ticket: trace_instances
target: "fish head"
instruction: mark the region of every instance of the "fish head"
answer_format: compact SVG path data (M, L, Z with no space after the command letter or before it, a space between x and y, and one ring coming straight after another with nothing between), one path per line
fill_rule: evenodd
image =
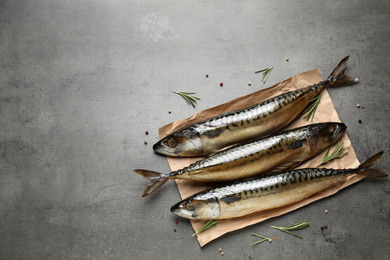
M157 153L173 157L185 157L202 156L202 143L198 133L192 128L186 128L182 130L174 133L173 133L162 139L153 145L153 150Z
M173 206L171 208L171 212L181 217L189 219L202 220L206 220L215 219L219 217L220 213L220 209L218 201L216 198L212 198L205 200L201 200L193 198L189 198L181 201Z
M313 132L309 138L311 152L317 152L315 153L322 151L340 140L347 127L346 126L345 124L336 122L332 122L330 123L324 123L318 124L313 128Z

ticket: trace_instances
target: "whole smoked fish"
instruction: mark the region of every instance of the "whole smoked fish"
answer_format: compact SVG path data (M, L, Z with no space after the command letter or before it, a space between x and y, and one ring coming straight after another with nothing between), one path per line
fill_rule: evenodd
M311 158L318 154L339 140L346 129L345 123L321 123L300 127L298 128L259 138L251 142L231 147L208 156L182 169L168 173L161 173L147 170L137 169L133 171L150 181L142 195L144 197L152 193L169 179L186 179L207 182L230 181L252 177L265 172L270 173L274 173L293 168L302 162Z
M274 133L290 123L307 107L311 100L327 87L352 85L358 82L359 78L351 77L344 74L349 55L341 61L326 80L314 85L282 94L249 107L242 109L225 113L196 124L186 127L171 134L157 142L153 147L154 151L161 154L174 157L185 157L206 156L231 145L254 139L269 134Z
M372 177L386 177L387 174L378 169L372 168L379 160L384 152L380 152L367 160L355 169L341 169L337 170L333 169L309 168L289 171L270 176L253 178L222 187L215 188L200 192L178 203L171 208L171 212L179 216L190 219L202 220L235 218L257 212L282 207L300 201L313 195L337 183L345 181L347 177L355 174Z

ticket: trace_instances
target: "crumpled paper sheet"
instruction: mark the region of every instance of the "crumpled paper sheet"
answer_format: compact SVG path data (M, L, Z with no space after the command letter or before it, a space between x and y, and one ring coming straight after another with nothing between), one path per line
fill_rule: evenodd
M292 77L273 86L236 99L218 106L202 111L186 119L176 121L164 126L159 129L160 139L184 127L204 120L226 112L248 107L262 101L281 94L282 93L298 89L321 82L322 78L317 68ZM364 178L356 175L351 177L344 182L316 194L302 201L283 207L261 212L238 218L218 221L217 226L201 233L196 236L201 247L213 240L229 232L236 230L258 223L267 219L287 213L320 199L331 195L348 186ZM339 118L327 91L323 90L321 100L312 123L303 120L301 116L284 129L290 129L314 123L327 122L340 122ZM321 166L321 167L338 169L347 168L354 168L358 166L359 162L346 133L342 139L345 147L349 146L348 154L341 158ZM195 193L210 187L209 184L185 180L175 180L182 199ZM202 157L186 158L177 158L167 157L171 170L174 171L183 168L200 159ZM324 156L326 151L297 167L298 168L316 167ZM207 221L200 221L190 220L195 231L202 227ZM335 145L331 149L332 152Z

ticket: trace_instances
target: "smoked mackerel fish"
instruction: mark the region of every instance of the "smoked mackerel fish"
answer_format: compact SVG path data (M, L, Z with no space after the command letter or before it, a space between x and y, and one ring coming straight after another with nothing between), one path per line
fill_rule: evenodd
M172 206L171 212L183 218L199 220L222 219L234 218L244 216L253 213L281 207L300 201L311 196L340 182L344 182L349 176L356 174L371 177L386 177L387 174L378 169L372 168L382 156L383 152L380 152L371 157L355 169L333 169L313 168L299 169L280 173L270 176L252 178L234 183L229 185L205 190L187 198Z
M235 144L248 141L269 134L274 133L286 126L299 116L310 103L312 99L318 95L327 87L331 87L351 85L359 82L359 78L351 77L344 74L349 55L341 61L326 80L304 88L282 94L246 108L225 113L196 124L183 128L167 136L154 144L153 148L156 153L174 157L188 157L205 156Z
M162 173L140 169L133 170L139 175L149 180L148 184L141 197L149 195L170 179L185 179L206 182L235 181L240 179L249 178L266 172L270 174L293 168L302 162L308 160L326 149L333 144L337 143L346 129L345 123L329 122L309 125L258 138L250 142L234 146L210 155L182 169L168 173Z

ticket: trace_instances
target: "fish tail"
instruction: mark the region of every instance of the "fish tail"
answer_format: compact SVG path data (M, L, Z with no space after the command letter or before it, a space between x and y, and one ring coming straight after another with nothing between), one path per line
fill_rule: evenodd
M369 158L364 162L357 167L357 174L369 177L374 177L378 178L382 177L386 177L389 175L388 174L378 169L374 168L372 168L380 159L382 156L384 152L382 151L378 153Z
M327 81L331 83L329 84L335 87L339 86L343 86L352 85L357 83L361 80L357 77L353 77L345 74L347 62L349 58L349 54L348 56L341 60L334 70L332 72L328 78Z
M168 177L164 174L157 172L147 170L139 169L135 169L134 172L148 180L149 182L143 193L140 197L145 197L151 194L166 182L168 181Z

